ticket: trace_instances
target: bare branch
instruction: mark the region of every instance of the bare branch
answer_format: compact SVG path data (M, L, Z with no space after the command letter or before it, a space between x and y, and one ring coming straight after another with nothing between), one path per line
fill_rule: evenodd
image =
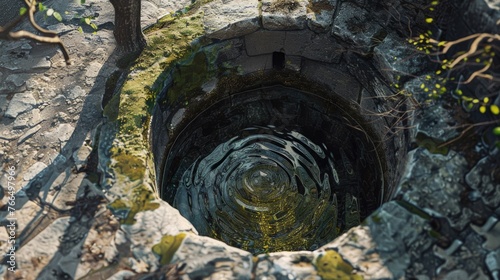
M69 53L60 38L55 32L45 29L41 27L35 22L34 15L36 11L36 0L23 0L28 7L28 11L23 15L19 16L11 22L5 27L0 27L0 39L9 40L18 40L24 38L26 38L37 42L54 44L58 45L61 50L67 64L70 64L70 60ZM18 25L25 17L28 17L31 25L39 32L43 35L37 35L27 31L22 30L20 31L12 31L14 27Z
M464 83L464 84L468 84L469 83L476 77L480 77L492 80L493 78L494 77L490 74L486 74L483 72L485 72L490 68L491 64L490 62L489 64L487 64L481 69L474 72Z

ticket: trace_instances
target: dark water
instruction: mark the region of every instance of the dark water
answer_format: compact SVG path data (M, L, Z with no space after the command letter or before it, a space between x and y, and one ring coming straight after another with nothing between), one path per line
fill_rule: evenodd
M281 86L269 89L238 94L211 107L202 113L183 131L169 151L163 179L162 197L179 210L181 214L191 221L201 235L211 236L232 245L257 253L287 250L311 250L327 243L349 228L356 225L380 204L382 183L380 165L372 144L360 129L354 129L358 124L352 120L336 105L326 103L320 98Z

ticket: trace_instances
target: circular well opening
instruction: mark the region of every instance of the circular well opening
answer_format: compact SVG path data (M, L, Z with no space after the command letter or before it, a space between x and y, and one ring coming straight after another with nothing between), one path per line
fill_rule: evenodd
M313 250L329 242L350 228L357 225L381 204L384 196L384 165L379 157L374 143L378 141L367 124L363 124L357 113L318 95L282 86L272 86L237 93L218 101L193 117L183 129L168 145L161 181L161 196L193 224L200 234L221 240L230 245L247 250L255 254L278 251Z

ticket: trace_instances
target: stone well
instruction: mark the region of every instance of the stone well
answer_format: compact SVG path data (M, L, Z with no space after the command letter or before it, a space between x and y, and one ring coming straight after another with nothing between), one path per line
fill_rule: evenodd
M251 0L198 1L176 13L167 15L145 29L149 46L137 57L118 60L119 68L107 81L103 112L106 120L96 131L93 159L98 171L90 189L107 201L102 226L111 225L102 259L87 260L84 269L79 261L78 250L64 247L59 261L51 265L64 272L68 269L64 258L74 258L76 264L71 269L75 278L141 279L141 277L195 279L318 279L353 278L382 279L477 278L493 276L500 271L499 200L500 185L491 167L498 163L498 150L490 150L475 160L458 145L444 148L439 145L460 137L456 111L445 101L428 102L428 96L420 90L421 85L437 78L428 57L417 52L406 39L429 29L452 37L464 35L442 19L456 19L456 25L473 32L483 25L492 26L500 16L481 0L460 4L445 2L435 26L424 25L429 6L424 1ZM221 104L245 103L252 95L259 102L274 94L278 96L305 96L302 109L316 108L321 118L334 118L343 134L351 134L344 162L354 162L359 170L365 164L373 165L375 184L361 180L360 186L366 186L356 224L344 225L340 236L319 244L319 248L301 248L252 253L199 233L196 227L167 202L169 195L163 184L170 179L170 168L177 168L178 159L188 158L177 145L181 143L188 147L201 147L191 135L194 127L199 129L210 116L224 115L218 111ZM231 134L243 128L227 126L219 129L219 134ZM370 147L370 162L362 161L367 152L350 150ZM487 90L480 83L463 88L470 91ZM301 97L291 98L287 106L299 106ZM363 145L351 144L363 136ZM99 269L88 268L98 261ZM208 133L196 134L202 140ZM268 101L277 103L282 97ZM41 275L50 275L44 268ZM33 260L23 259L25 265Z
M402 66L395 62L397 56L405 56L413 52L400 33L388 31L388 24L368 13L360 6L350 3L293 1L273 2L248 1L243 3L237 1L221 2L215 1L191 10L184 16L192 20L185 24L194 27L198 24L203 28L202 36L190 41L188 49L172 62L160 62L145 70L134 70L129 81L148 71L162 73L152 81L151 91L158 91L148 130L149 145L137 150L137 156L148 158L136 162L151 162L145 170L145 179L137 186L135 173L131 176L123 172L124 168L117 168L120 160L133 161L129 156L120 155L120 151L136 140L122 132L127 123L124 116L111 149L117 164L112 159L109 171L115 174L109 184L113 192L122 192L111 206L115 213L133 228L142 219L153 220L160 215L171 216L170 220L180 221L184 219L178 212L169 208L163 200L145 203L147 211L127 208L127 198L136 201L127 194L138 188L147 191L147 184L154 190L152 196L164 193L161 184L167 174L163 167L175 139L201 111L223 100L231 99L237 93L249 90L255 91L277 85L317 94L337 107L345 117L353 119L372 145L378 159L373 164L379 165L381 185L374 195L376 205L393 198L405 167L410 138L409 130L397 128L410 126L412 119L410 106L405 95L400 95L391 85L400 79L398 67L418 73L422 59L417 56L405 60ZM258 269L266 263L267 256L259 256L257 261L252 261L251 254L202 236L190 235L179 237L178 233L192 228L185 220L179 229L179 222L166 224L160 234L148 233L155 246L141 245L145 259L154 260L154 252L161 255L160 263L186 263L191 273L211 274L212 258L225 258L234 263L234 269L222 269L212 275L232 275L236 277L249 277L252 272L263 275L274 272ZM307 275L329 275L316 263L333 253L329 250L337 241L312 252L271 253L270 265L286 258L292 261L283 273L300 277ZM352 257L345 254L340 246L339 253L357 269L348 273L391 275L390 269L383 272L381 263L362 269ZM343 237L344 242L360 234L360 253L370 249L368 228L362 227ZM308 267L298 270L294 268L293 259L307 258ZM399 212L404 210L397 204L390 204L384 207ZM364 22L363 28L351 28L353 21ZM132 191L117 190L116 185L128 186ZM125 98L133 100L134 93L130 91ZM412 218L423 225L426 221L421 218ZM159 203L149 211L146 205ZM163 235L162 241L173 246L163 246L159 239ZM356 255L366 261L373 257ZM128 89L126 80L122 93ZM181 244L169 240L184 240ZM185 137L183 141L192 141Z
M408 119L399 123L398 114L380 114L385 106L394 106L395 110L404 110L407 106L403 99L395 99L392 104L383 97L395 95L392 89L384 84L381 72L370 60L364 61L355 54L347 51L340 41L327 32L319 33L303 27L298 30L286 30L286 27L254 30L228 31L233 37L219 31L215 32L217 38L224 36L224 40L211 40L205 45L199 46L197 50L178 62L179 66L169 72L157 101L157 105L153 111L151 130L151 143L159 186L169 175L163 168L164 162L172 150L174 140L182 143L195 141L202 137L194 128L186 128L200 112L211 106L222 106L223 100L232 105L242 99L235 97L237 93L247 90L254 90L246 95L266 96L267 87L278 85L315 93L336 107L330 114L341 112L347 123L347 118L354 119L356 123L351 124L365 134L357 139L370 139L370 150L377 150L376 160L368 165L377 165L381 183L365 181L363 185L378 185L369 191L366 186L363 194L376 200L369 203L366 199L362 204L372 204L371 209L375 209L384 201L388 201L394 192L403 168L408 145L408 134L403 131L395 133L389 128L407 126ZM231 128L221 128L219 134L232 135L228 130L239 130L235 125ZM176 139L181 132L187 135L180 140ZM220 116L221 120L214 119L214 123L219 123L226 117ZM352 128L338 134L344 134L357 129ZM203 144L192 143L201 147L195 149L203 149ZM174 83L185 83L187 86L179 86ZM167 192L162 186L159 193ZM242 24L236 21L235 26ZM312 118L309 122L317 122Z
M407 43L408 27L418 29L424 15L425 4L396 1L369 4L362 1L306 1L300 0L200 1L176 15L169 15L147 29L150 44L126 74L122 75L123 87L116 91L104 110L109 121L101 127L99 141L99 168L104 175L100 183L110 201L109 208L121 220L122 238L126 240L135 259L147 265L149 273L177 273L191 278L238 279L273 277L277 279L331 279L335 277L390 279L406 277L409 270L415 274L441 275L446 267L429 272L414 263L432 249L436 251L453 248L440 255L453 254L460 244L444 237L449 231L463 231L473 216L472 211L460 207L461 194L468 188L459 174L466 174L471 184L483 170L480 164L469 174L465 157L454 150L447 150L441 154L430 153L431 148L458 135L456 130L444 128L450 123L451 113L438 106L420 112L414 104L423 103L428 97L418 95L421 82L434 76L434 71L427 70L428 60ZM175 140L194 141L183 134L202 112L245 93L266 96L265 90L280 87L316 94L342 111L360 126L352 128L363 132L377 156L382 184L376 191L378 209L366 217L361 224L316 250L266 253L257 256L214 239L198 235L195 227L174 208L160 198L166 192L162 185L168 176L169 152L175 149ZM435 114L441 116L432 123L425 122ZM476 268L463 267L464 273L473 273ZM480 251L483 257L491 251ZM483 265L482 272L490 268Z

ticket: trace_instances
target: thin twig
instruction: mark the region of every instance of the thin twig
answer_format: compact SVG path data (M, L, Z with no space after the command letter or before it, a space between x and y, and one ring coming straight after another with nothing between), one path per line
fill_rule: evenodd
M0 39L9 40L18 40L24 38L30 39L34 41L44 43L57 44L61 50L67 64L70 64L70 60L69 53L60 38L55 32L45 29L41 27L35 22L34 15L36 11L36 0L23 0L28 7L28 11L23 15L19 16L11 22L5 27L0 27ZM25 17L28 17L31 25L39 32L43 35L37 35L27 31L22 30L20 31L12 31L12 29L20 23Z

